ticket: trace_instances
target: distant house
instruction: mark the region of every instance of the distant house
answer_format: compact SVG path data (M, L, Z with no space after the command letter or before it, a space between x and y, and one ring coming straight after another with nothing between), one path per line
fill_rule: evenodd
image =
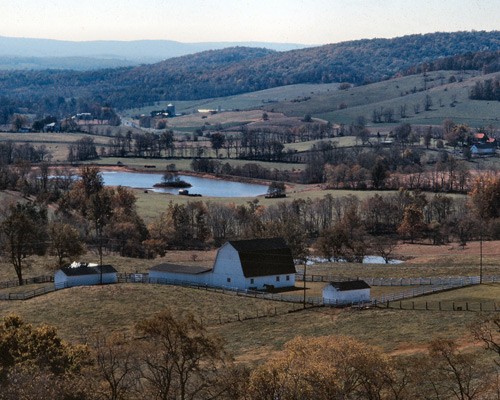
M370 287L364 280L352 280L354 281L335 282L331 282L322 290L323 302L326 304L345 304L366 302L370 301Z
M165 281L204 285L216 287L224 287L243 290L248 289L261 290L288 287L293 287L295 283L295 275L296 271L291 251L282 238L273 238L271 239L261 239L229 241L218 250L213 268L204 267L182 266L170 264L161 264L150 269L150 281L155 282Z
M476 133L473 138L473 142L470 148L471 154L475 156L494 155L498 146L497 142L495 138L490 138L484 133Z
M56 271L54 277L54 284L56 289L60 289L64 288L77 286L96 285L101 283L101 275L103 284L117 283L117 271L112 265L103 265L79 263L73 263Z
M60 128L59 124L55 122L51 122L53 123L46 124L43 126L42 131L46 133L49 132L59 132Z

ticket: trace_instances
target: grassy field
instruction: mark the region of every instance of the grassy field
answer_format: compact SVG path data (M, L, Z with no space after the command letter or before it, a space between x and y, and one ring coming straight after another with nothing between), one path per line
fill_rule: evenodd
M427 74L425 83L423 75L416 75L398 78L363 86L354 87L348 90L337 90L313 95L310 100L299 102L284 101L263 107L267 111L280 112L288 116L302 116L309 114L315 117L334 122L348 124L352 122L359 116L363 116L371 124L373 111L390 108L394 110L394 118L400 123L405 122L415 125L440 125L444 119L449 118L458 123L464 123L474 127L493 125L497 127L499 123L497 113L498 103L485 101L475 101L468 98L469 91L477 79L487 79L494 75L477 77L477 73L471 72L440 71ZM424 110L424 100L427 95L431 97L432 105L428 111ZM402 119L400 113L401 106L406 107L406 117ZM458 80L453 83L448 83L448 79L453 75ZM385 129L384 124L371 126L375 129Z
M47 323L56 327L62 336L68 340L84 342L95 331L133 333L133 326L139 321L167 307L172 308L179 312L190 311L205 322L211 331L220 335L225 339L228 350L236 354L239 361L261 361L269 357L269 353L280 349L285 342L298 335L314 336L330 334L340 334L352 336L371 344L379 346L389 352L418 351L432 338L445 337L466 342L470 341L467 325L473 323L479 313L469 312L396 310L392 309L340 310L327 308L311 309L288 313L289 310L301 308L296 305L191 289L159 285L122 284L102 287L82 287L63 290L25 301L0 301L0 316L15 312L29 322L37 324ZM456 302L474 296L490 300L498 298L500 286L493 287L486 286L468 288L467 292L457 291L447 292L447 296L454 296ZM237 321L238 312L241 319L266 314L275 316Z
M493 101L475 101L468 98L469 91L476 81L490 78L496 75L482 76L474 71L438 71L426 74L401 77L372 84L355 87L345 90L338 90L338 84L293 85L222 98L185 102L175 102L177 111L188 115L178 118L174 118L169 121L170 126L181 131L188 128L193 130L207 124L211 125L254 122L262 117L262 112L283 114L292 117L302 117L307 114L335 123L351 124L358 116L363 116L371 125L373 110L393 109L396 123L372 124L372 128L383 131L389 130L396 124L403 122L415 125L441 125L444 119L450 118L457 123L464 123L473 127L498 126L498 103ZM124 115L129 117L161 108L161 105L142 109L127 110ZM225 111L214 115L203 115L195 112L199 109L219 109ZM430 97L432 104L427 111L423 108L426 96ZM402 106L406 108L406 116L402 117L400 111ZM450 77L454 77L457 81L449 83ZM238 109L241 113L229 112Z
M177 111L191 115L192 121L186 124L182 119L171 119L172 127L200 126L206 122L225 123L235 119L225 112L217 116L211 116L204 120L200 114L194 113L199 109L246 110L256 110L253 114L239 120L250 121L261 116L263 110L269 113L282 113L288 116L302 117L307 114L337 123L349 124L361 115L371 122L373 109L394 108L395 118L400 121L400 106L406 106L406 117L403 121L413 124L441 124L444 118L450 118L457 122L476 126L498 125L497 106L496 102L474 101L468 99L468 94L476 79L486 79L490 76L478 76L478 72L468 71L439 71L428 73L424 80L424 75L407 76L367 85L355 87L345 90L338 90L338 84L293 85L229 97L186 102L175 102ZM124 115L131 116L149 112L154 109L161 108L162 104L156 106L139 109L128 110ZM423 105L426 94L430 96L433 105L425 112ZM456 82L448 83L451 76L455 76Z
M219 107L224 110L246 109L257 108L266 104L271 104L275 102L297 99L315 94L333 91L338 89L339 84L335 83L329 84L306 84L292 85L264 90L255 92L221 98L192 101L175 101L176 112L181 113L191 113L201 109L218 109ZM146 107L127 110L124 115L130 117L135 115L148 114L152 111L166 107L172 101L166 101L153 106Z
M402 310L397 302L389 309L352 310L346 309L315 308L290 313L287 311L300 309L300 305L249 298L201 290L159 285L120 284L100 287L83 287L62 290L24 301L0 301L0 316L15 312L34 324L48 323L55 326L65 339L84 342L89 334L98 331L131 333L136 322L168 307L181 311L190 311L203 320L212 332L225 338L227 349L237 355L237 360L247 362L262 362L287 341L298 335L314 336L332 334L350 335L394 354L404 354L423 350L430 339L438 337L457 339L461 345L469 346L471 342L468 327L479 317L479 301L485 304L482 312L489 312L492 303L500 298L500 285L481 285L418 298L402 302ZM405 263L396 265L318 264L308 267L308 274L317 273L341 276L378 276L397 277L478 274L478 243L470 243L463 251L457 246L429 246L402 244L395 250L395 256L406 259ZM211 265L215 259L215 250L207 252L171 251L162 259L142 260L105 255L105 262L112 264L121 272L144 272L157 263L170 262L184 264ZM500 274L500 242L483 242L484 274ZM56 260L48 258L33 258L31 268L26 271L26 276L36 276L53 270ZM410 287L373 287L371 296L402 292ZM13 269L5 260L0 265L0 281L16 278ZM307 296L319 297L324 284L307 282ZM0 293L21 292L40 286L30 285L24 288L4 289ZM302 295L302 282L297 282L295 294L300 299ZM90 252L83 260L91 262L98 258ZM463 311L451 311L453 303ZM467 301L471 311L465 311ZM442 301L441 312L437 305ZM425 310L426 300L429 310Z
M416 298L411 300L403 300L400 302L390 302L389 307L394 308L439 311L474 311L478 312L483 311L500 311L500 284L483 284L480 291L475 287L468 287L444 292Z

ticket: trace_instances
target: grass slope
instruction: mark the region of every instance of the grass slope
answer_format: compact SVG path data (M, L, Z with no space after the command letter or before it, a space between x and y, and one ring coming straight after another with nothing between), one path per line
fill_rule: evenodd
M493 101L485 101L469 100L468 93L477 80L490 79L498 74L493 74L482 76L475 71L437 71L428 73L425 77L421 74L395 78L372 84L354 87L347 90L338 90L338 84L311 84L291 85L240 95L196 101L174 102L178 111L190 114L201 108L231 110L260 110L254 115L261 116L262 111L269 112L282 113L288 116L302 117L307 114L336 123L350 124L359 116L364 116L370 124L374 110L392 108L397 123L406 122L412 124L439 125L448 117L459 123L465 123L475 127L493 125L498 127L498 103ZM129 116L146 113L167 103L152 107L129 110L124 115ZM187 128L183 120L174 118L169 121L173 128ZM217 117L217 123L236 122L239 117L232 116L225 121L224 112ZM198 114L194 115L199 121L190 125L194 128L202 126L207 121ZM428 94L433 104L428 111L424 111L424 100ZM253 119L242 113L238 122L248 122ZM401 106L406 107L407 118L401 118L400 111ZM456 82L448 83L451 77L455 78Z
M133 332L133 326L140 320L146 318L168 306L179 312L189 311L208 324L210 330L224 338L230 351L237 355L237 359L243 361L261 361L267 358L270 352L279 350L285 342L298 335L315 336L333 334L349 335L371 344L379 346L390 352L400 352L408 349L419 350L432 338L445 337L465 342L469 341L467 326L478 317L477 313L469 312L396 310L392 309L350 310L339 310L327 308L313 309L291 313L286 312L298 306L288 304L169 286L133 284L122 284L102 287L82 287L63 290L22 302L18 301L0 302L0 317L13 312L20 315L29 322L37 324L47 323L56 327L62 336L69 340L84 342L94 332ZM464 297L498 298L500 286L488 287L486 295L481 295L483 287L469 288L466 293L459 291L449 292L448 296L454 295L457 301ZM256 316L258 312L279 315L270 317L237 321L237 313L243 318ZM235 322L219 324L219 318L223 321L231 320Z

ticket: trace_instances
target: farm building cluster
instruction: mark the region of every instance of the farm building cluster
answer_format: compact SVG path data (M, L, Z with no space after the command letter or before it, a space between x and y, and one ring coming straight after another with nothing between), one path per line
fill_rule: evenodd
M269 238L265 239L239 240L226 242L217 252L213 267L180 265L167 263L163 263L152 267L149 271L148 282L157 283L219 287L236 290L272 291L278 289L291 288L295 286L296 269L291 250L283 238ZM117 271L110 265L105 265L73 263L55 272L54 281L56 289L76 286L117 283ZM370 286L363 281L352 281L350 282L332 282L323 289L323 299L325 304L340 304L370 301Z

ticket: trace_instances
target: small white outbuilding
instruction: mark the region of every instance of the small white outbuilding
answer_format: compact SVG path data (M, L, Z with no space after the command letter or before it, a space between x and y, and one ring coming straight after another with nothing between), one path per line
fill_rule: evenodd
M103 265L79 263L75 262L67 266L63 267L57 271L54 276L54 284L56 289L68 288L68 287L92 285L117 283L117 271L112 265Z
M363 280L354 280L352 281L334 282L330 282L327 286L323 288L322 295L324 304L328 305L361 303L370 301L370 291L371 287Z

